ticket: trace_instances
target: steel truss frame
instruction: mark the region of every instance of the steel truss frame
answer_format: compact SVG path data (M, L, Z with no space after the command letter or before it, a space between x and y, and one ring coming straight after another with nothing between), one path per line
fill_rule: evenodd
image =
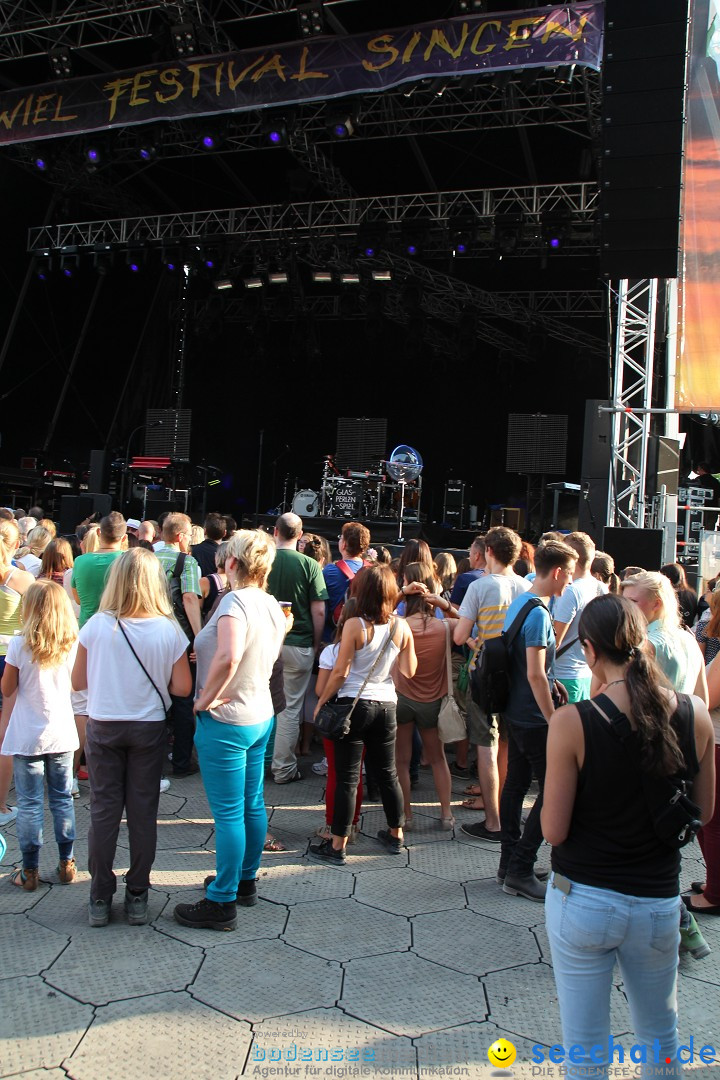
M354 239L361 224L392 228L413 223L444 234L454 224L466 227L470 224L491 228L498 215L522 215L525 231L531 229L534 250L537 254L543 213L565 210L571 232L563 248L564 255L597 247L594 232L600 194L595 183L575 183L341 199L329 199L310 202L152 215L35 227L29 229L28 250L36 255L72 247L91 249L98 245L126 246L235 241L250 244L325 240L330 242L343 238Z
M193 21L212 33L213 29L248 19L288 13L298 8L297 0L180 0L67 0L49 13L44 0L4 0L0 6L0 61L44 55L51 48L63 45L75 50L151 36L153 12L181 21ZM338 7L358 0L325 0L325 7Z
M657 319L663 315L658 310L659 284L657 279L624 280L619 281L616 290L610 285L610 301L617 304L611 426L612 434L607 525L644 528L646 515L646 481L648 448L652 417L653 374Z

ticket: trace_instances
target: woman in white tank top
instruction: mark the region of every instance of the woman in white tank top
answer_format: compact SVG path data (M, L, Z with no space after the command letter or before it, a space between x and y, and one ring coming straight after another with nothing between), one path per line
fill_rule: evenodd
M396 713L397 696L391 674L394 664L408 678L413 678L417 665L412 635L404 620L391 616L399 600L396 582L387 565L364 568L357 576L356 598L358 615L345 623L336 662L318 703L316 714L324 703L337 695L337 701L349 703L358 698L352 716L349 735L335 743L336 786L331 838L311 847L310 855L326 863L340 865L345 862L345 849L352 819L364 748L379 787L388 826L378 832L378 839L392 853L401 853L404 820L402 792L398 781L395 759Z

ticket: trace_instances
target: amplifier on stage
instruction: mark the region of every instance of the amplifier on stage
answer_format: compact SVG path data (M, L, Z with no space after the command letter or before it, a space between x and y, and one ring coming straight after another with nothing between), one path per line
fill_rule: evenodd
M466 521L465 494L465 482L460 480L447 479L445 487L443 519L451 528L464 529Z

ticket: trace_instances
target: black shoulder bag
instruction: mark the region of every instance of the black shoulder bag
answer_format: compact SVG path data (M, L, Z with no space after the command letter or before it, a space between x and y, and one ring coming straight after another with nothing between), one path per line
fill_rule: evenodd
M502 713L508 704L510 688L510 650L514 641L526 619L534 608L544 605L539 597L532 597L518 612L509 628L497 637L489 639L483 642L477 655L475 666L471 674L471 690L473 701L487 715Z
M676 776L652 776L641 770L637 748L632 738L633 730L627 718L606 695L601 695L611 706L612 717L607 715L594 699L590 702L607 722L613 735L621 741L626 749L638 759L638 770L641 780L643 792L650 812L654 831L657 838L670 848L678 850L692 841L702 826L700 808L689 796L693 782ZM694 740L694 714L692 705L687 695L677 695L678 711L685 710L688 716L688 740Z
M161 700L166 723L170 724L170 711L166 706L164 697L137 654L119 618L117 623L130 649L145 675L157 693Z

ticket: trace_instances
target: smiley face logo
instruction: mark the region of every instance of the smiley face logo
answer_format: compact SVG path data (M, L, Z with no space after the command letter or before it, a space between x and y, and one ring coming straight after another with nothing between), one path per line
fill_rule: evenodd
M504 1038L500 1038L491 1045L488 1050L488 1058L491 1064L502 1069L509 1068L514 1062L516 1058L516 1050L514 1045Z

